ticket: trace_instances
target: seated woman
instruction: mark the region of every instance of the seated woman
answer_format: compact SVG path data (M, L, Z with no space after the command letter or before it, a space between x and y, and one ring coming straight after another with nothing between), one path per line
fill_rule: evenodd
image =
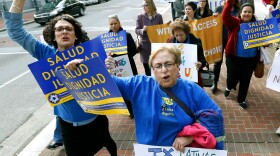
M172 36L168 39L168 43L184 43L193 44L197 45L197 58L196 67L199 72L198 73L198 85L202 87L203 89L203 84L201 75L200 71L201 71L204 66L205 68L206 62L203 52L202 44L200 39L195 37L191 32L190 34L190 28L188 24L183 20L179 18L170 24L171 31L173 36Z
M121 93L125 99L129 99L132 103L135 117L136 133L137 142L141 144L164 146L173 146L176 150L183 151L185 146L191 146L192 143L197 142L196 147L198 146L202 148L213 148L222 149L223 145L218 148L217 145L219 143L223 144L223 142L216 139L204 130L205 138L200 139L204 137L201 134L195 137L191 134L184 133L185 128L190 125L195 126L194 119L184 111L184 109L164 91L166 89L174 93L189 109L191 113L194 113L202 110L209 109L216 111L219 116L221 117L215 125L211 126L213 128L218 127L217 131L224 131L222 112L218 106L201 87L190 81L178 78L179 74L179 66L181 63L181 51L174 46L162 46L152 52L149 60L149 64L155 77L141 75L130 77L118 77L112 76ZM109 55L105 61L106 67L110 69L114 68L115 59ZM66 65L66 68L73 70L77 68L77 64L81 61L77 59L70 62ZM202 144L201 140L205 140L206 141Z

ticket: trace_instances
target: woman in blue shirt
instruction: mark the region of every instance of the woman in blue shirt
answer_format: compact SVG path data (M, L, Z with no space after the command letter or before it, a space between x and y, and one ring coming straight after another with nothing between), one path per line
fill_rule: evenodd
M9 12L4 12L3 15L5 22L7 32L12 39L19 44L34 57L39 60L49 57L83 42L89 39L87 38L86 32L82 30L81 24L69 15L65 15L59 16L49 22L43 31L44 39L50 45L47 45L39 41L23 28L22 11L25 1L26 0L13 0L11 7ZM108 120L106 116L85 113L75 100L71 100L54 107L54 114L58 116L65 149L68 156L93 155L105 146L108 150L110 154L116 156L117 154L117 149L116 144L110 135Z
M171 146L180 151L184 151L184 147L189 145L195 140L191 135L177 136L183 130L185 126L191 125L194 123L194 119L185 112L180 105L164 92L162 88L170 89L190 110L193 113L200 110L209 109L215 110L222 118L222 111L218 106L201 87L190 81L178 78L179 72L179 66L181 63L181 53L179 49L174 46L162 46L151 53L149 61L149 65L153 70L154 77L139 75L131 77L118 77L112 76L118 87L123 97L131 101L135 118L137 143L143 144L161 146ZM115 61L113 57L108 56L105 61L106 66L109 70L115 68ZM71 70L75 70L80 60L79 59L69 62L65 67ZM219 120L214 127L219 127L217 131L223 131L223 121ZM223 140L218 140L217 138L224 138L222 137L216 137L217 145L219 143L223 144ZM219 123L221 126L217 126Z

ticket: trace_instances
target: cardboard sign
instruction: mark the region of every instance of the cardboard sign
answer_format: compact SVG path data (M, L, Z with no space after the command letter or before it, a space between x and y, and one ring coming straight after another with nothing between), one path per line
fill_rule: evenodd
M268 43L272 43L279 42L280 40L280 32L278 27L278 23L276 18L269 18L271 19L267 19L253 22L246 23L242 23L240 29L242 37L244 49L247 49L257 47L264 45Z
M276 91L279 92L280 92L280 69L279 71L280 63L280 49L276 51L272 66L271 67L271 68L268 74L266 87Z
M195 63L197 62L197 45L192 44L174 43L152 43L152 51L153 51L159 47L164 45L168 46L171 45L175 45L181 52L181 65L179 66L180 70L180 78L189 80L194 82L198 82L198 72L196 69Z
M272 16L276 18L279 25L280 21L280 10L278 9L276 9L271 12Z
M169 37L172 36L171 30L168 24L162 24L158 25L148 26L147 31L148 37L151 43L166 43Z
M62 52L58 52L57 54L47 58L38 61L28 65L31 71L37 82L41 88L51 106L55 106L57 105L73 99L72 95L68 93L65 87L55 76L55 71L62 69L64 69L64 65L65 65L70 61L74 59L81 59L88 60L95 57L99 57L104 62L105 58L107 57L101 42L99 38L95 38L95 39L88 41L76 46L66 50Z
M206 149L201 148L197 148L185 147L185 151L182 153L178 151L174 148L171 146L154 146L139 144L134 144L134 146L135 156L176 156L227 156L227 151L225 150Z
M81 63L76 70L71 70L65 69L56 71L55 73L56 77L60 80L75 99L80 105L83 110L88 113L104 115L113 114L122 114L129 115L128 111L121 94L118 89L117 86L111 76L102 62L98 57L97 57L87 61Z
M133 74L130 63L128 56L129 55L120 55L122 56L114 57L115 63L115 68L110 71L116 76L119 77L126 77L133 76Z
M222 45L222 26L223 28L221 14L220 14L216 17L212 16L208 17L198 20L192 21L194 22L189 23L191 29L191 33L193 33L196 37L201 39L202 44L206 61L210 64L217 62L219 62L222 58L222 54L223 50Z
M104 34L102 34L99 36L102 43L106 52L106 53L111 52L113 54L127 54L127 39L126 32L124 29L123 31L119 31L118 33L113 32L109 32Z

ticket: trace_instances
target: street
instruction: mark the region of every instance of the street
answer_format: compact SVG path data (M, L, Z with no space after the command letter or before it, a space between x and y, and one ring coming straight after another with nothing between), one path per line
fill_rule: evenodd
M26 144L50 122L53 118L53 111L49 104L46 101L44 95L27 66L29 64L36 60L17 44L10 40L6 32L0 32L0 67L1 71L0 76L0 95L1 99L0 108L0 155L13 155L26 146ZM79 17L76 19L81 23L91 39L99 35L108 31L108 15L114 14L118 15L124 29L130 32L134 37L136 36L134 32L137 15L142 12L142 6L141 8L142 1L132 0L129 1L125 0L109 0L111 1L100 4L87 6L85 16ZM42 33L43 27L36 23L25 25L27 31L39 39ZM158 12L166 11L167 4L157 4Z

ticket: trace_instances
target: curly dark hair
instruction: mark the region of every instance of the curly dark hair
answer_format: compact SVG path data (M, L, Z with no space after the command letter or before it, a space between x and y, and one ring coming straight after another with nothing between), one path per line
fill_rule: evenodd
M53 39L55 39L55 24L59 21L63 20L68 22L72 24L74 27L75 35L77 39L76 39L74 44L75 46L79 44L89 40L89 38L84 30L82 30L82 26L80 22L76 21L75 18L70 15L66 14L64 14L59 16L58 16L53 19L49 22L47 24L43 31L43 35L44 39L48 44L53 46L56 48L58 48L57 42Z
M183 30L187 37L190 33L190 28L188 24L182 19L180 18L175 19L170 25L169 24L172 34L173 35L174 35L174 31L177 30Z
M191 1L189 2L185 5L185 7L186 9L186 6L190 6L193 10L195 12L197 8L197 4L195 2Z

